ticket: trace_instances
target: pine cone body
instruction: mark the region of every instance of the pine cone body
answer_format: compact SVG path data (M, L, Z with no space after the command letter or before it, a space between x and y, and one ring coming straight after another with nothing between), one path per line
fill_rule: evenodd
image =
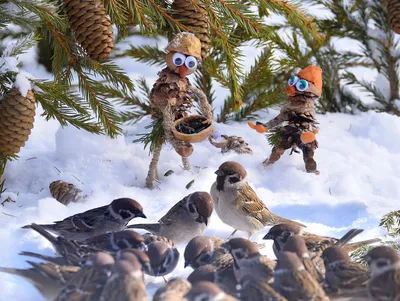
M33 92L30 89L27 93L26 97L22 96L20 92L17 88L13 88L4 96L4 100L0 102L0 153L7 156L11 156L17 154L20 150L20 148L24 146L29 137L31 130L34 126L35 104L36 103Z
M172 17L191 29L193 30L193 32L201 42L202 46L202 58L205 58L210 47L210 42L211 42L208 23L207 22L207 13L204 2L201 0L195 0L196 6L193 5L190 0L175 0L172 5L173 12Z
M50 192L53 198L54 198L61 203L65 205L67 205L72 202L76 203L83 202L86 200L87 196L79 189L74 185L60 180L56 180L58 181L53 181L49 186Z
M64 0L64 7L69 19L70 24L77 40L80 44L93 59L101 61L107 59L114 46L113 33L111 30L111 23L101 0Z
M400 1L398 0L386 0L385 3L387 8L388 16L388 20L390 24L392 29L395 33L400 34Z

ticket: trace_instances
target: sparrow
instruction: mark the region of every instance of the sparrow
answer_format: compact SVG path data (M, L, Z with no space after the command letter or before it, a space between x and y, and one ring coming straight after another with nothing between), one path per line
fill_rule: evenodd
M204 265L194 270L188 277L188 281L193 285L201 281L208 281L214 283L219 287L226 293L236 297L237 295L237 287L238 283L235 276L233 266L233 257L229 254L225 254L227 255L221 257L216 261L212 264Z
M370 280L367 287L368 287L369 296L371 300L380 301L391 301L400 300L400 254L390 247L386 246L379 246L369 251L364 258L367 262L369 266L370 276Z
M128 228L140 229L144 229L154 234L166 237L177 243L175 244L187 243L194 237L203 233L206 229L213 210L213 202L210 195L206 192L195 192L188 195L172 207L157 223L149 224L134 224L129 226Z
M231 235L235 234L237 230L247 232L249 238L257 231L269 225L273 225L282 222L292 222L289 220L273 214L259 198L247 181L247 172L245 168L237 162L231 161L227 161L221 165L216 172L217 178L211 188L211 195L214 202L215 210L220 219L226 224L236 229ZM306 227L299 223L293 222L302 227Z
M311 276L304 267L299 257L295 253L289 252L283 252L278 254L278 264L275 270L273 287L289 301L300 301L305 300L326 301L330 300L316 279Z
M306 270L315 279L320 283L324 282L325 269L322 271L319 270L320 262L322 260L320 256L314 255L308 251L304 237L297 235L293 235L287 239L287 241L283 248L283 252L292 252L297 254Z
M163 236L151 234L152 233L147 233L142 235L143 239L144 237L144 242L146 246L146 247L152 243L155 242L163 242L170 246L172 248L176 248L176 246L175 242L168 238Z
M179 253L176 247L172 247L166 243L160 241L156 241L148 245L148 248L146 252L150 260L151 270L148 275L155 276L164 276L172 272L176 267L178 263L179 259Z
M50 263L39 263L27 261L32 267L28 269L20 269L8 268L0 267L0 272L3 272L20 276L29 282L48 300L53 300L57 295L59 291L62 287L74 274L80 270L80 267L74 266L60 266Z
M149 300L143 280L143 275L142 268L138 260L117 260L113 266L112 273L105 285L100 296L99 301L145 301Z
M131 219L138 217L146 218L143 212L142 206L135 200L128 198L120 198L112 201L111 204L96 208L68 217L61 221L57 221L52 224L40 225L45 229L67 239L81 241L108 232L113 232L123 230ZM21 228L31 228L31 225L26 225Z
M84 266L67 281L58 294L54 301L89 301L98 300L102 292L104 286L111 275L111 271L115 261L110 254L104 252L100 252L91 256Z
M35 230L44 237L51 243L58 254L65 257L74 254L79 257L83 257L84 255L93 254L101 251L114 252L126 248L137 248L143 251L146 247L143 237L137 232L130 230L125 230L114 232L110 232L98 235L83 241L69 240L59 236L55 237L47 231L41 226L33 223L31 225L31 229Z
M369 273L367 268L356 262L352 262L346 250L337 246L331 246L324 250L322 254L322 257L324 261L326 271L325 278L329 286L331 294L336 294L357 295L365 293L366 295L366 285L369 279Z
M266 240L274 240L273 249L276 256L282 251L287 240L290 236L297 235L304 237L308 251L320 255L327 247L337 244L335 245L345 246L345 249L351 252L365 245L366 245L381 241L379 238L348 244L349 241L363 231L363 229L351 229L340 239L329 237L321 236L314 234L304 232L302 228L293 223L280 223L270 228L269 232L262 238Z
M180 278L172 278L162 287L158 289L153 297L153 301L178 301L182 300L183 301L183 296L190 290L192 286L190 282L188 280Z
M245 276L250 276L257 280L258 279L263 279L267 282L272 279L275 266L276 262L270 259L266 256L260 254L257 245L246 239L242 238L234 238L229 240L229 241L222 245L222 247L227 249L233 257L234 262L233 264L234 274L238 283L240 283Z
M205 301L235 301L239 300L223 291L215 284L211 282L201 281L192 286L188 293L184 296L187 301L200 301L198 300Z
M129 249L124 249L120 250L115 254L114 258L117 260L128 260L132 259L132 256L135 256L139 261L142 267L142 269L145 274L150 275L153 273L150 261L150 259L145 251L137 250L139 249L127 248Z
M223 239L216 237L199 235L190 240L185 249L184 254L184 261L185 259L184 267L190 266L191 268L196 269L202 266L207 264L211 264L215 261L220 257L226 255L226 250L220 246L227 241Z
M240 299L242 301L286 301L288 300L274 290L274 288L263 279L255 280L251 277L248 276L243 278L240 285L241 287L239 291Z

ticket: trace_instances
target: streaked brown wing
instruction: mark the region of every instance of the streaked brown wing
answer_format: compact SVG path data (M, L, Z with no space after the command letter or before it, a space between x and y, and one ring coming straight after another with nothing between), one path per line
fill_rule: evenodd
M93 231L93 229L97 227L103 222L105 209L108 206L102 206L104 207L95 208L87 211L83 213L77 214L67 218L62 221L55 222L54 228L55 230L73 232L89 232Z
M169 225L173 223L173 221L177 219L177 216L179 212L183 210L186 202L187 197L186 197L180 201L173 206L158 222L165 225Z
M340 288L347 288L364 287L369 278L368 270L364 267L356 263L348 262L337 266L334 271L335 275L340 281Z
M237 204L242 204L242 209L245 213L250 215L259 221L263 224L267 223L269 220L268 216L270 212L266 206L258 197L254 190L247 184L246 189L242 189L238 191Z

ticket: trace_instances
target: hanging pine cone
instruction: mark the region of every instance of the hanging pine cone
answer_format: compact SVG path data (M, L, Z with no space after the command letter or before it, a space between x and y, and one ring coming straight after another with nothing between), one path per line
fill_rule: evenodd
M111 23L106 13L106 11L101 0L64 0L64 4L65 10L69 18L69 22L77 40L80 44L93 59L101 61L107 59L114 46L113 33L111 30Z
M5 95L3 100L0 103L0 153L7 156L11 156L17 154L20 150L20 148L24 146L29 137L31 130L34 126L35 104L36 103L33 92L30 89L27 93L26 97L22 96L20 92L17 88L13 88Z
M385 1L387 9L388 15L388 19L392 29L395 33L400 34L400 1L398 0L389 0Z
M72 202L76 203L85 201L87 197L83 192L74 185L60 180L56 180L58 181L53 181L49 186L50 192L53 198L54 198L61 203L65 205L67 205Z
M202 58L205 58L210 47L210 41L211 43L207 19L207 13L204 2L201 0L194 0L198 7L193 6L190 0L175 0L172 5L173 12L172 17L180 22L184 25L192 29L195 35L200 39L202 46Z

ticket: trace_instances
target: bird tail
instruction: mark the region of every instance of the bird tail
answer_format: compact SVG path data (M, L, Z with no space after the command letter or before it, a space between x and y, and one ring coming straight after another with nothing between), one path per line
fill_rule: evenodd
M269 225L273 225L281 223L290 223L295 224L299 226L304 228L306 227L305 225L295 221L284 218L274 214L272 214L273 216L273 223Z
M33 223L32 224L22 227L23 228L29 228L34 230L40 234L48 240L54 245L56 242L57 244L57 237L53 235L49 232L46 230L46 226L49 226L47 225L40 225Z
M20 269L10 268L0 267L0 272L16 275L23 278L33 284L35 284L35 274L34 270L30 269Z
M348 252L352 252L356 250L361 247L376 243L383 241L379 238L373 238L375 239L370 239L362 241L349 244L347 244L344 246L345 248Z
M340 238L335 244L337 246L341 247L345 245L352 239L364 231L363 229L350 229L347 233Z
M65 258L63 257L55 257L44 255L39 254L37 253L25 251L21 252L20 251L19 255L24 256L35 258L43 260L59 265L67 265L69 264Z
M137 229L143 229L148 231L154 234L158 234L160 231L160 225L159 223L156 223L152 224L136 224L130 225L126 228Z

